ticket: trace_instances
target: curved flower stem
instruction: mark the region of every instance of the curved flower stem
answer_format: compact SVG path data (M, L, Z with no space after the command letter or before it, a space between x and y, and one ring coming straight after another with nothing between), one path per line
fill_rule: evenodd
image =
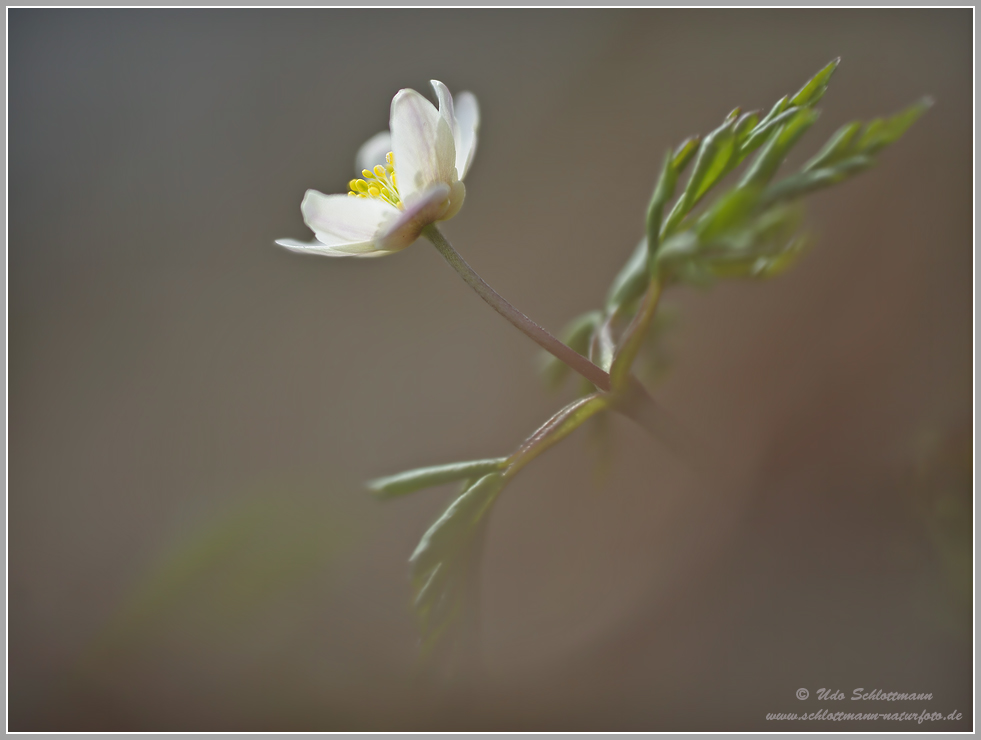
M450 265L479 296L513 325L538 344L603 391L609 391L611 387L610 375L589 360L573 350L525 315L504 299L479 276L453 247L433 223L423 229L422 234L429 239Z
M435 225L431 224L423 229L422 234L430 240L447 261L486 302L531 339L603 391L603 405L628 417L675 452L691 461L705 457L702 447L682 425L668 416L636 378L629 374L629 365L621 358L621 385L612 393L611 375L563 343L508 302L484 281L452 246ZM561 422L562 433L556 437L546 434L548 440L536 440L527 451L516 451L517 459L508 460L519 464L509 468L509 475L513 475L529 461L567 434L601 408L597 396L589 396L590 403L571 416L567 415L570 409L563 409L541 431L552 430L551 425ZM660 281L655 279L646 296L641 310L642 316L631 324L627 335L641 339L657 305L661 287ZM626 351L628 355L636 352L633 348Z

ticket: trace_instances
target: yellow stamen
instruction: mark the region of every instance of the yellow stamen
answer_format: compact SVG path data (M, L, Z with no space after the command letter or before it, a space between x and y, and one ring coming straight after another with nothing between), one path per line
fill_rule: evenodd
M354 195L359 197L380 199L398 208L402 208L394 166L394 154L390 151L385 158L386 165L376 165L372 170L366 169L362 170L363 179L354 179L349 182L350 195Z

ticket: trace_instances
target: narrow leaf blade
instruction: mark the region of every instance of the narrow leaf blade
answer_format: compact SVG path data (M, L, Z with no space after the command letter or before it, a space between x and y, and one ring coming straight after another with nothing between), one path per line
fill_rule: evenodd
M463 479L479 477L500 469L504 465L506 458L487 459L461 462L416 469L369 481L366 485L378 498L383 500L397 497L423 489Z
M640 297L646 288L647 282L647 263L648 251L646 237L639 243L627 262L615 278L611 286L606 302L607 311L612 311Z
M840 63L841 59L839 56L823 68L796 93L790 100L791 105L802 107L814 105L823 94L831 77Z

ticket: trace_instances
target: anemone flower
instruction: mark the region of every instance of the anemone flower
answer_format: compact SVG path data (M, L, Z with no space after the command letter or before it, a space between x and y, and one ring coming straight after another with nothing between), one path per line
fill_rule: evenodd
M465 195L463 179L474 157L479 119L476 97L465 91L454 101L444 83L432 80L439 104L438 109L420 93L410 89L401 89L391 101L390 132L381 132L367 141L358 152L356 162L362 177L350 181L348 194L326 195L312 189L307 191L301 205L303 220L316 236L312 243L280 238L276 243L293 251L333 256L376 257L399 251L414 242L427 225L452 218L461 208Z

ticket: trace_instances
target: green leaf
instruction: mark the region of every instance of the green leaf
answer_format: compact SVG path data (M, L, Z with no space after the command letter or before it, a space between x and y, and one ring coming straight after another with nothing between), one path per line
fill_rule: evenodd
M661 174L653 194L648 209L646 222L647 252L647 265L652 268L660 240L660 230L664 208L667 202L673 197L677 180L677 171L674 166L674 158L670 149L665 158Z
M698 151L702 137L699 135L695 135L682 142L675 151L673 162L673 166L678 176L686 169L687 165L691 162Z
M661 237L668 236L689 211L695 206L700 198L726 173L734 151L735 139L733 129L735 119L727 118L725 122L702 140L691 175L685 189L666 220L661 230Z
M471 535L506 483L503 474L498 470L481 477L454 500L451 504L423 536L409 560L414 580L421 575L423 581L428 580L428 575L441 563L458 551L460 547Z
M682 283L698 288L707 288L712 286L716 281L716 276L706 267L706 263L698 260L685 261L673 266L672 281Z
M683 262L697 254L700 247L700 243L696 234L692 231L686 230L666 239L658 255L658 265Z
M757 128L765 126L771 122L775 118L786 110L790 104L789 101L789 96L786 95L777 101L765 117L761 120L757 126Z
M813 106L821 97L826 89L827 83L839 62L840 58L833 61L819 72L796 94L791 98L785 96L779 100L765 117L749 131L739 138L739 149L738 156L740 160L767 142L780 125L786 122L796 114L799 109Z
M822 188L839 183L850 177L871 167L874 163L873 155L886 146L896 141L927 109L932 102L928 99L924 99L889 119L874 119L863 128L862 122L852 122L838 130L818 153L803 167L802 171L767 188L762 201L768 204L783 200L796 199Z
M570 347L579 353L584 355L588 350L589 341L592 333L603 318L602 311L594 310L581 315L568 324L561 335L562 340Z
M696 225L695 230L702 242L711 242L726 232L738 228L744 223L758 203L760 194L757 189L749 187L740 189L734 189L719 197L708 211L701 217Z
M715 278L731 279L736 278L764 279L779 275L795 263L806 245L806 237L796 236L783 243L774 252L767 254L748 254L744 255L736 253L719 256L702 262L702 270L710 274Z
M738 187L741 188L765 186L775 174L789 151L798 140L816 120L818 116L818 112L811 109L799 109L780 129L777 133L759 153L746 172Z
M404 495L422 489L437 486L454 481L482 476L502 468L506 462L506 458L493 458L440 465L412 470L370 481L365 485L380 499L388 499Z
M922 99L903 111L887 119L878 119L870 122L859 138L856 148L861 152L867 154L875 154L886 146L895 142L904 134L906 130L932 106L933 100L927 97Z
M754 222L751 229L754 242L758 244L776 244L780 247L784 246L800 228L803 217L802 208L788 205L778 205L769 208L761 213Z
M838 57L831 62L821 70L798 91L790 100L791 105L802 107L807 106L813 106L823 95L830 79L842 59Z
M758 111L751 111L742 115L737 121L734 127L734 132L737 142L737 146L741 148L742 144L747 140L750 133L759 124L759 115Z
M611 324L612 316L607 316L605 320L598 326L591 339L588 357L591 361L605 371L609 371L614 358L615 348Z
M669 282L682 282L700 286L711 284L716 278L757 278L770 276L785 268L796 258L802 243L797 233L801 220L801 209L780 205L760 211L760 202L754 195L735 190L724 197L698 221L694 230L687 230L666 241L659 256L659 267Z
M410 559L410 573L414 597L413 604L423 636L423 650L428 650L462 615L473 584L473 573L479 554L479 546L486 522L486 515L507 482L500 472L494 472L479 479L457 497L423 536Z
M837 131L814 157L802 168L804 172L826 167L832 165L839 160L847 157L852 150L852 145L862 125L859 120L845 125Z
M729 118L725 125L708 136L711 140L711 147L703 150L705 155L704 161L701 153L696 161L694 172L699 172L702 165L701 176L693 195L689 196L691 201L691 206L695 205L701 198L727 171L735 146L735 138L733 128L736 120ZM690 182L686 191L692 187Z
M583 356L587 355L591 337L596 327L603 318L603 313L597 309L579 316L568 323L559 335L561 341ZM550 353L543 352L540 361L540 371L547 386L553 390L558 388L568 375L570 367Z
M646 236L640 241L629 259L613 281L606 302L607 311L614 311L619 307L637 299L645 292L648 281L647 264L648 249Z
M869 168L875 163L871 157L863 156L854 156L840 161L832 166L798 173L768 187L764 193L762 200L767 205L777 202L796 199L820 189L839 183L852 176Z
M769 245L762 245L745 253L734 252L726 253L701 261L701 271L710 275L714 278L733 279L731 278L765 279L779 275L796 262L808 244L805 236L786 236L778 241L771 241Z
M758 278L771 278L782 274L798 260L809 244L808 238L802 235L792 239L780 253L767 257L761 258L761 262L756 265L753 277Z
M785 110L770 120L762 122L747 135L745 143L741 146L740 154L743 158L756 149L770 138L771 135L777 131L779 127L795 116L801 109L796 107L792 107Z
M749 131L742 136L740 142L740 156L744 157L763 144L774 129L771 125L775 118L785 112L789 101L788 96L783 96L773 107L768 114Z

